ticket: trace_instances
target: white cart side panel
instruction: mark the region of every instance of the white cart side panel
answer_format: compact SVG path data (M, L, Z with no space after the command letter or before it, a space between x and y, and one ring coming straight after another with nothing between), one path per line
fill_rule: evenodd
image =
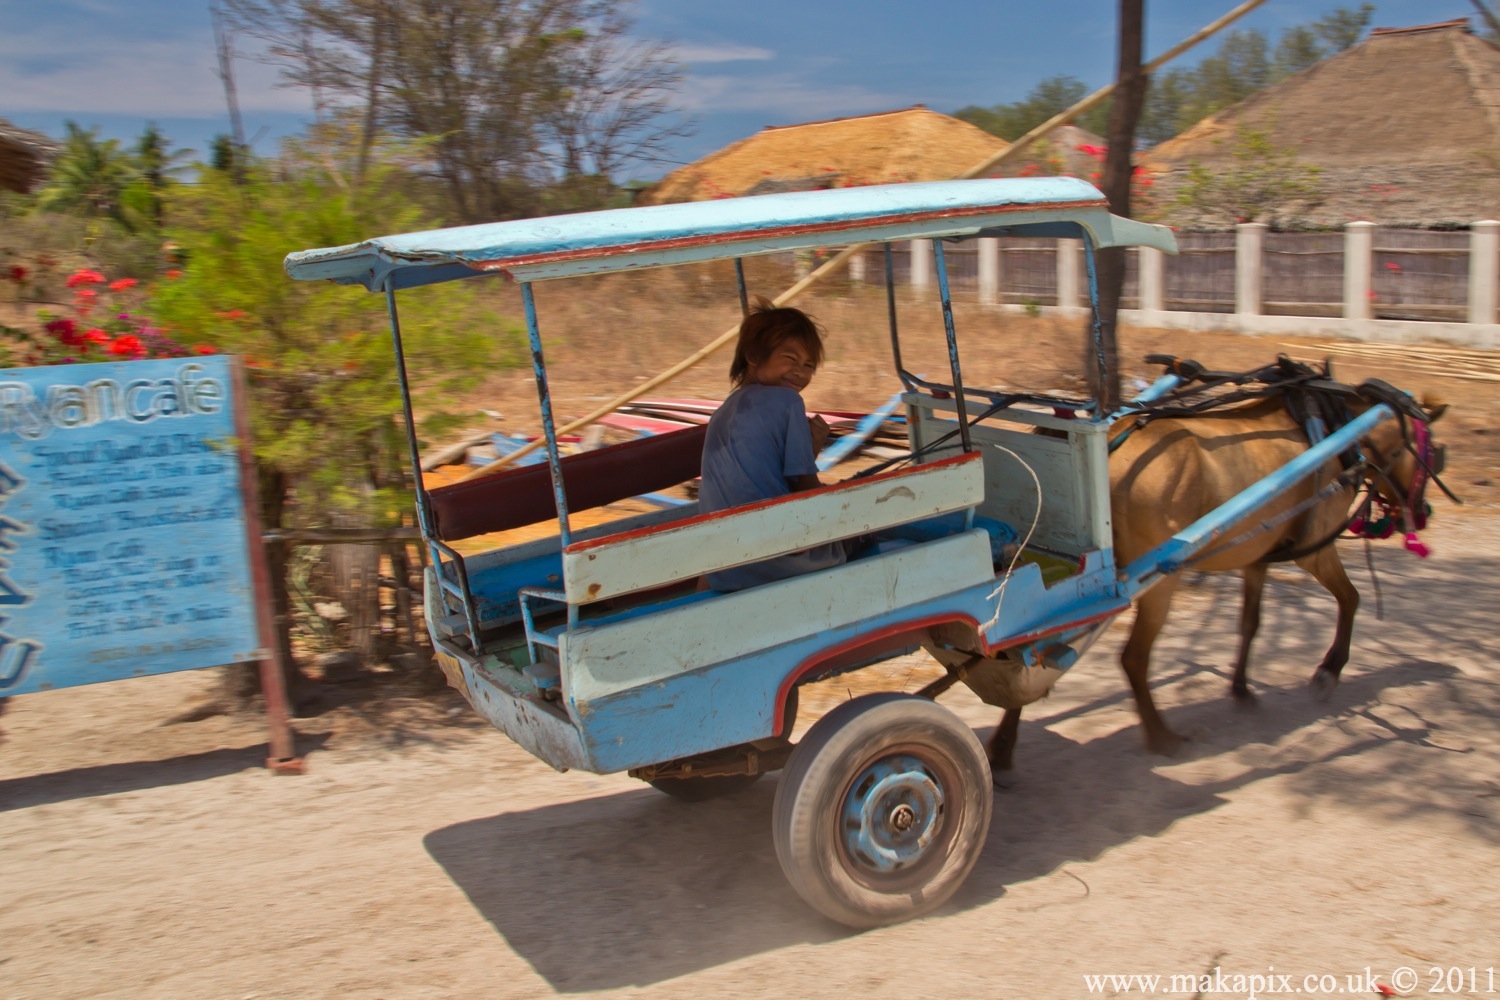
M827 542L973 506L984 500L984 475L980 462L969 459L929 466L698 517L683 523L613 536L595 543L575 544L563 552L563 579L570 603L578 604L598 601L801 550Z
M575 717L582 718L591 699L668 678L691 670L741 657L826 630L880 617L900 608L994 580L988 535L980 529L849 563L843 566L600 627L581 627L562 634L560 650L565 696L573 700Z
M972 428L971 437L985 461L985 498L977 510L981 515L1006 522L1024 535L1037 514L1037 485L1024 467L1001 447L1021 457L1036 474L1041 486L1041 510L1032 543L1047 549L1077 555L1091 549L1111 546L1105 425L1081 420L1067 420L1023 410L1010 410ZM935 439L956 428L951 402L910 395L911 432L919 445ZM1017 424L1035 426L1064 433L1066 437L1023 429ZM950 452L945 448L935 454L942 457Z

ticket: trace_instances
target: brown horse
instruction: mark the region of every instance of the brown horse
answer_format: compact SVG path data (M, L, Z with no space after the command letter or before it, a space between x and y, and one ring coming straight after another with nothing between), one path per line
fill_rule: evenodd
M1115 565L1125 566L1307 449L1307 437L1280 399L1272 398L1183 418L1162 417L1134 430L1109 458ZM1270 563L1288 554L1334 596L1338 606L1336 636L1310 682L1323 691L1331 691L1348 659L1353 623L1359 600L1334 545L1328 543L1348 521L1357 489L1350 483L1276 527L1223 550L1213 550L1192 568L1212 572L1239 571L1244 581L1238 648L1231 691L1242 703L1253 700L1246 678L1250 647L1259 625L1262 591ZM1147 748L1154 753L1173 754L1183 738L1169 729L1155 706L1148 683L1150 654L1180 582L1180 573L1168 577L1138 598L1136 620L1120 658L1140 715ZM1361 443L1367 461L1363 475L1391 507L1398 531L1416 530L1404 520L1418 466L1396 420L1386 420ZM1237 540L1244 526L1271 520L1305 502L1338 477L1341 464L1334 458L1322 470L1261 508L1230 537ZM1021 709L1008 709L988 749L995 769L1010 768ZM1429 425L1443 414L1447 406L1426 407Z

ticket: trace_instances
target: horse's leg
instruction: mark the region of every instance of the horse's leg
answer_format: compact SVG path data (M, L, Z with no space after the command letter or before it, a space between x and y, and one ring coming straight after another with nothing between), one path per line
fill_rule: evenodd
M1166 619L1179 578L1173 575L1149 591L1138 600L1134 625L1121 656L1122 665L1132 690L1142 725L1148 752L1172 756L1180 748L1183 738L1169 729L1155 707L1148 683L1150 653L1155 640Z
M1311 575L1335 597L1338 608L1337 626L1334 639L1323 660L1311 678L1310 685L1326 696L1338 684L1341 671L1348 661L1354 620L1359 604L1359 595L1349 579L1335 547L1330 544L1313 554L1298 560L1297 564Z
M1253 705L1255 699L1247 684L1247 671L1250 648L1260 623L1260 614L1264 585L1269 567L1267 563L1259 562L1243 568L1243 599L1240 625L1238 653L1235 664L1231 691L1234 697L1243 705Z
M988 755L993 772L1013 769L1013 753L1017 741L1019 724L1022 709L1018 708L1008 708L1004 712L1002 719L988 746Z

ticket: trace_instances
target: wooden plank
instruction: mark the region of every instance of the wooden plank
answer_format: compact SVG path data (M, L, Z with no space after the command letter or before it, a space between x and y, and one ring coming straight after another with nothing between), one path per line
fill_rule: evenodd
M983 471L980 455L972 454L858 481L853 481L729 510L700 515L660 528L622 534L572 545L563 553L564 586L571 604L588 603L696 577L708 572L743 565L934 515L972 507L983 499Z
M976 530L806 575L598 627L583 626L561 635L560 652L568 697L584 705L592 699L760 652L773 656L776 646L858 622L877 622L892 612L994 580L987 534Z

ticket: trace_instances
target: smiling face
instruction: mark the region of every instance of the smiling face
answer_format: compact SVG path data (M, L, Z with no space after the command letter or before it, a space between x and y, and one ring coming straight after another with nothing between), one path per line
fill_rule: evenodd
M745 374L745 383L791 388L800 394L808 385L816 371L817 361L807 347L797 338L787 337L773 347L765 359L750 363Z

